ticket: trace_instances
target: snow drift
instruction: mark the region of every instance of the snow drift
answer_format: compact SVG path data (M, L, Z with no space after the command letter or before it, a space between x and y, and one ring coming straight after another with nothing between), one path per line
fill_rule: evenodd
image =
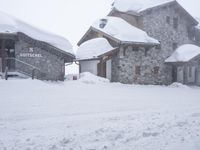
M79 81L89 84L94 84L105 83L109 83L110 81L108 79L96 76L88 72L85 72L80 74L80 78Z

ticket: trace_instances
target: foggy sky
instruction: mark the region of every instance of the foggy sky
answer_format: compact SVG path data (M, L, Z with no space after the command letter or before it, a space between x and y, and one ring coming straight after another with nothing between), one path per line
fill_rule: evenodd
M110 10L113 0L0 0L0 11L2 11L12 15L26 22L35 26L57 34L63 36L69 40L73 45L76 49L76 44L83 35L94 21L99 18L106 16ZM178 0L181 5L189 12L194 16L200 18L200 0Z

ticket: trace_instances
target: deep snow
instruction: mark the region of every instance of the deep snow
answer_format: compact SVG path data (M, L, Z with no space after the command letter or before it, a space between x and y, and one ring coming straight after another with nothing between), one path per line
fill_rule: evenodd
M51 82L45 82L27 79L29 80L0 80L0 150L15 150L69 150L149 150L200 150L200 88L194 87L187 87L180 84L175 84L169 87L161 86L125 85L118 83L107 83L87 84L81 81Z

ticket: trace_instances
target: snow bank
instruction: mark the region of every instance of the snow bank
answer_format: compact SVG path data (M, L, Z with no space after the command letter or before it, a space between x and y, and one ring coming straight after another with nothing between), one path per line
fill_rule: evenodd
M88 72L85 72L80 74L80 78L79 81L89 84L94 84L105 83L109 83L110 81L108 79L96 76Z
M0 12L0 33L11 33L16 34L17 32L21 32L29 36L34 39L45 42L57 48L67 52L71 54L74 54L72 46L69 41L64 38L50 33L45 31L43 31L32 26L9 15L2 12Z
M170 56L170 57L165 60L165 62L187 62L194 58L195 57L200 54L200 47L199 47L195 45L190 44L186 44L181 46Z
M193 89L171 88L163 86L136 86L120 84L85 84L79 81L53 82L44 82L36 80L0 80L0 150L134 150L200 150L200 89Z
M147 9L157 6L162 5L166 3L172 2L175 0L115 0L114 5L113 7L119 11L123 12L127 12L131 11L134 12L139 13Z
M148 36L147 33L133 26L124 20L120 18L116 17L112 17L108 16L108 17L103 18L96 21L92 26L93 27L121 41L126 42L146 43L155 44L159 44L159 42L155 39ZM107 22L104 28L100 28L101 20L103 19L107 20Z
M176 82L172 83L169 87L176 88L187 88L185 89L190 88L188 86L181 83Z
M105 38L97 38L87 41L80 45L80 46L77 51L76 57L78 60L89 59L96 58L101 55L111 51L114 50L114 49Z

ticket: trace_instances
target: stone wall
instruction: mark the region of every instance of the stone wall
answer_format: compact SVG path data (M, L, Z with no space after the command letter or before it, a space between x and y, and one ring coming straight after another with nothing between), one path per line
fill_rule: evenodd
M20 60L31 65L36 67L40 69L35 71L35 75L36 73L36 78L44 80L64 80L65 69L64 58L63 60L61 56L52 53L50 52L54 50L54 48L50 46L46 46L37 41L26 39L24 36L23 38L19 36L19 38L15 45L15 55L16 59ZM16 69L29 75L33 74L32 73L33 68L23 63L16 61Z

